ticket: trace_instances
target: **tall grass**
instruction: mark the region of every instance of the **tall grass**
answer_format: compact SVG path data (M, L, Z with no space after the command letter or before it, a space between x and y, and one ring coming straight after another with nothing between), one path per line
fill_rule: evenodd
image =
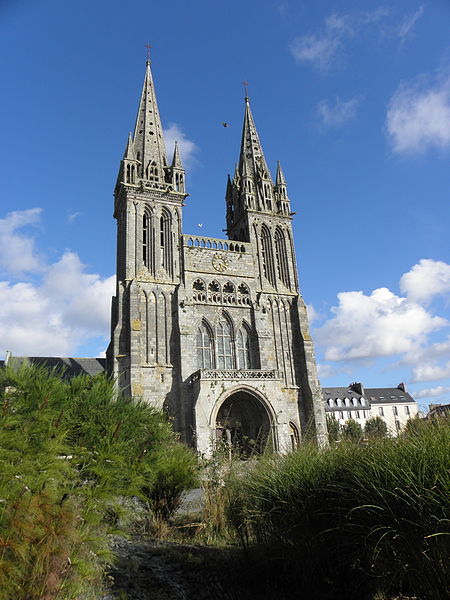
M449 595L449 514L450 420L439 419L422 426L421 430L396 440L390 439L381 440L365 445L342 442L336 447L320 450L312 446L304 447L286 457L263 460L247 479L235 482L228 510L229 518L243 545L257 554L268 570L284 577L298 592L298 597L341 598L360 600L374 597L377 592L386 596L402 593L417 595L422 599L445 600Z

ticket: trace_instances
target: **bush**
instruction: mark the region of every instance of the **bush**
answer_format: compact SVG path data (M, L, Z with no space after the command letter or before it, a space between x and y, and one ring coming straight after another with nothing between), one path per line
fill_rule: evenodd
M328 441L331 443L338 441L340 437L341 429L338 419L331 415L327 415L326 418L327 427L328 435Z
M352 419L348 419L342 428L342 436L345 440L357 442L363 440L363 431L361 425L357 422Z
M195 475L195 458L192 452L179 444L164 415L146 403L129 399L115 399L113 383L103 376L64 379L60 373L33 366L24 366L16 371L9 369L0 370L0 554L0 588L4 597L19 600L47 599L88 597L87 592L94 594L96 584L101 584L104 562L108 557L107 534L116 524L125 504L124 497L165 497L168 505L173 508L185 485L189 486Z
M365 434L368 439L378 439L386 437L388 433L388 430L386 422L378 416L376 416L367 420L365 424L364 431Z
M243 544L265 558L266 570L295 587L299 597L340 598L360 600L374 597L377 592L389 596L402 593L417 596L424 600L446 600L450 576L448 563L449 507L450 419L437 419L418 434L373 442L367 446L343 441L337 446L324 450L313 447L303 447L286 457L263 461L245 481L241 479L236 483L229 506L229 517Z

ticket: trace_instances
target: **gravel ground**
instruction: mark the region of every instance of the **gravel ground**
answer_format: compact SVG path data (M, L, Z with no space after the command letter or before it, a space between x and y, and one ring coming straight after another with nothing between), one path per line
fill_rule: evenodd
M240 564L239 550L180 544L140 538L128 539L117 537L112 544L113 551L117 558L116 562L109 572L110 587L100 600L151 600L207 600L215 598L226 600L239 600L244 597L231 589L229 583L232 579L232 572Z

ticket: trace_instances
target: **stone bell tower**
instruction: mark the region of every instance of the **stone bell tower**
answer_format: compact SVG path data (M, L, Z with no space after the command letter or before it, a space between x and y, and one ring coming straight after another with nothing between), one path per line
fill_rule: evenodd
M185 172L182 166L179 150L176 144L171 165L167 162L165 146L150 64L148 60L133 136L130 132L114 192L114 216L117 221L117 290L112 302L111 342L107 354L108 370L115 377L120 390L128 395L142 396L160 406L176 385L173 381L174 366L180 360L176 336L177 329L175 303L176 289L180 281L180 244L182 208L185 197Z

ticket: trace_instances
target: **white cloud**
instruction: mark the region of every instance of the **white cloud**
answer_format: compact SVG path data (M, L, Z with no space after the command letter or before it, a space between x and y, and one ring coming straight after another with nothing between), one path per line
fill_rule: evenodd
M424 5L422 5L413 13L408 15L403 19L398 28L398 37L400 38L400 42L404 43L408 37L410 37L416 24L418 20L423 14L425 9Z
M307 311L308 319L310 325L315 321L321 318L321 316L316 310L312 304L307 304L306 307Z
M167 129L164 129L164 135L168 156L169 163L171 162L174 149L175 141L177 141L180 153L181 160L185 168L193 167L197 161L195 154L198 152L198 147L193 141L189 140L181 129L178 124L171 123Z
M0 269L6 272L14 274L20 274L27 273L42 269L41 261L37 255L33 238L17 231L31 225L36 225L40 220L42 208L34 208L29 210L9 212L4 219L0 219Z
M420 364L416 366L413 370L413 382L431 381L443 379L450 377L450 360L446 364Z
M23 260L14 264L16 273L19 269L41 277L38 283L0 281L0 338L2 346L0 351L10 350L17 355L58 355L66 356L74 353L79 345L99 337L107 338L109 333L110 307L111 298L115 290L115 276L104 278L97 274L88 273L77 255L72 252L65 252L59 260L49 265L44 265L36 256L33 238L18 235L15 230L24 225L37 223L40 216L40 209L12 213L0 222L14 247L22 251Z
M433 388L424 389L414 393L414 398L417 399L426 398L437 397L441 396L445 394L450 394L450 386L438 386Z
M356 12L352 14L343 14L333 13L326 18L323 28L319 33L309 33L296 37L290 47L290 51L297 62L306 63L320 70L326 70L333 64L343 49L345 43L348 39L361 34L363 29L376 23L388 16L389 10L381 8L371 12Z
M327 127L338 127L351 120L355 117L360 100L359 98L351 98L350 100L344 101L337 97L333 105L328 100L322 100L318 103L317 110L318 115L321 121L322 126Z
M403 275L400 280L400 290L404 293L411 299L420 302L429 302L434 296L447 293L450 293L450 265L442 261L436 261L432 259L421 259L418 264L414 265L411 270Z
M373 291L370 295L366 295L361 291L345 292L338 294L339 305L332 309L334 316L315 332L317 340L325 349L325 359L335 361L363 359L407 353L425 344L429 333L445 326L448 322L441 317L433 315L417 303L395 295L388 288L381 288Z
M425 363L429 363L430 361L444 357L450 357L450 335L446 340L430 344L424 348L419 348L407 353L402 361L402 364Z
M388 108L386 120L386 127L394 151L398 153L422 153L434 147L443 150L450 147L450 75L440 73L436 81L427 83L423 78L418 82L402 83L392 97Z
M80 212L73 212L75 213L70 213L67 218L67 223L73 223L78 217L82 215L82 213Z

